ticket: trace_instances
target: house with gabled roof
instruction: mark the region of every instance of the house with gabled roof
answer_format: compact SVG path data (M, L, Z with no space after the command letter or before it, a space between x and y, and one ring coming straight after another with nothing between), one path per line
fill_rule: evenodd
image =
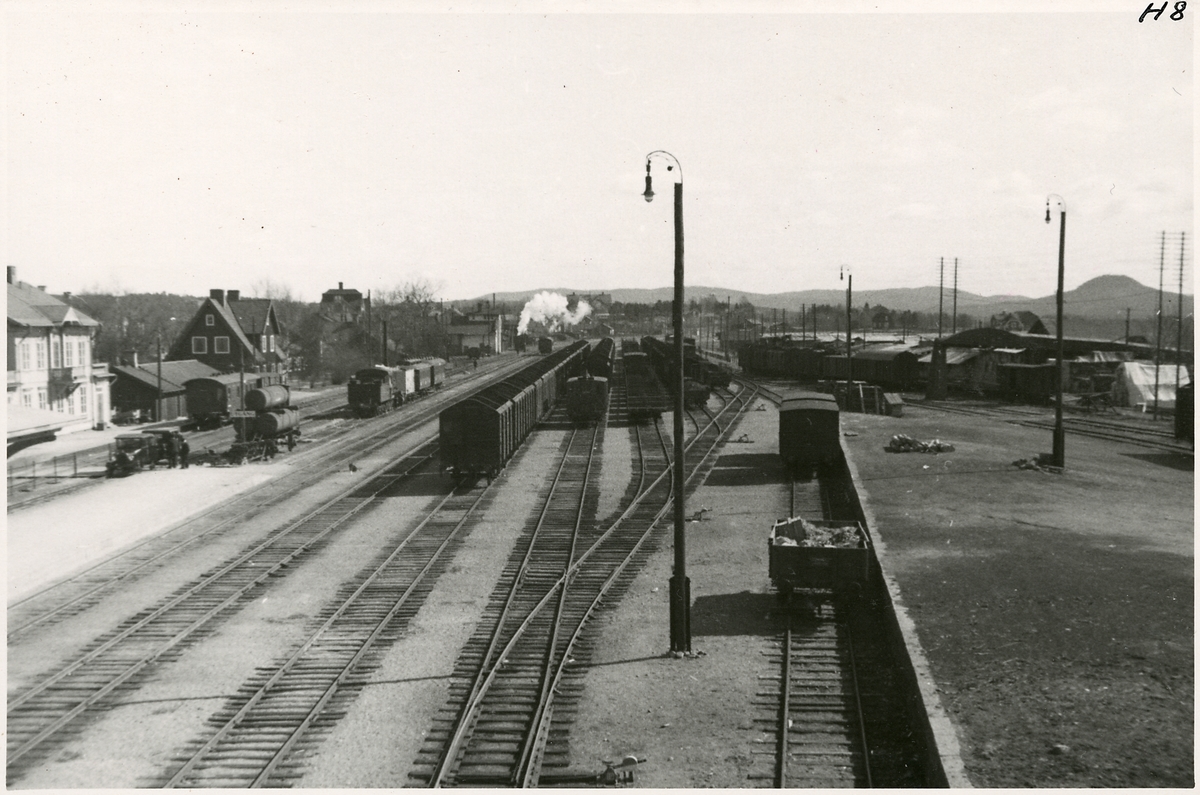
M239 290L213 289L173 343L166 358L175 361L195 359L222 372L286 372L282 330L271 299L241 299Z
M92 362L93 342L101 326L98 321L46 292L44 287L36 287L17 280L15 266L7 267L7 380L8 406L21 409L41 426L56 425L46 413L56 414L63 433L91 429L106 424L111 414L109 395L110 374L106 364ZM10 450L14 428L9 427ZM34 414L45 415L38 421Z

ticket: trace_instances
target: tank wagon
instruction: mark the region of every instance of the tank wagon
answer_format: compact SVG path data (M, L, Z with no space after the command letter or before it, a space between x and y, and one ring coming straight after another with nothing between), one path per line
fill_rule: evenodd
M214 428L229 422L234 412L247 408L245 398L254 390L274 386L282 386L282 375L275 373L228 373L205 378L192 379L184 383L188 415L192 424L202 428Z
M795 390L784 395L779 408L779 451L785 465L792 473L804 475L811 474L817 466L837 463L842 457L840 438L840 420L837 402L831 394Z
M551 410L565 387L567 379L582 371L589 345L582 339L535 361L517 373L474 394L442 411L439 417L439 428L442 466L456 478L483 475L490 479L500 471L540 420Z
M537 342L538 348L538 352L541 354L550 354L553 349L554 340L550 337L540 337Z
M300 433L300 411L290 403L290 390L284 385L272 385L250 391L246 396L247 410L236 411L231 414L236 440L225 456L233 463L242 463L249 460L273 458L282 443L289 451L294 449Z

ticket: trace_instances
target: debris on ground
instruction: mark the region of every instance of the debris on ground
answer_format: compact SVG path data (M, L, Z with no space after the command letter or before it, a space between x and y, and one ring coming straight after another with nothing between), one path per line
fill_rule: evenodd
M895 434L885 449L891 452L927 452L931 453L954 452L955 448L952 444L936 439L926 442L922 442L904 434Z
M1052 464L1053 456L1048 453L1043 453L1030 458L1022 459L1013 462L1013 466L1025 470L1033 470L1058 474L1063 473L1063 468Z

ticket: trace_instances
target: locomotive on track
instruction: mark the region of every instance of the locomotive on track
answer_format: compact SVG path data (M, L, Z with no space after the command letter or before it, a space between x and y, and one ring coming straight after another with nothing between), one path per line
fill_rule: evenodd
M441 386L445 378L445 360L432 358L395 366L377 365L361 369L349 378L347 389L347 401L352 413L361 418L372 417L398 407L414 397Z

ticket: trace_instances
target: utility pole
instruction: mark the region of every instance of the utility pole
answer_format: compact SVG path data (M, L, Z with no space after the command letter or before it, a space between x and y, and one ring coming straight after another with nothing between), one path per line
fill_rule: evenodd
M953 309L952 326L952 335L957 333L957 285L958 259L956 256L954 263L953 292L953 300L952 305Z
M1129 344L1130 332L1130 320L1131 308L1127 307L1126 311L1125 334L1125 341L1127 345Z
M1182 299L1185 241L1186 232L1181 232L1181 241L1179 271L1179 287L1177 305L1177 345L1175 359L1175 388L1177 397L1179 388L1180 370L1182 359L1182 322L1183 318L1182 307ZM1178 405L1176 401L1176 410L1178 413Z
M154 418L156 422L162 422L162 361L161 334L156 337L157 359L157 381L156 404Z
M1157 325L1155 348L1155 385L1154 396L1153 419L1157 422L1159 407L1159 399L1158 395L1159 385L1159 375L1162 329L1163 301L1163 270L1165 259L1165 229L1162 233L1160 248L1160 279L1158 300Z
M938 330L938 338L942 338L942 329L944 310L943 312L944 289L944 257L940 258L939 273L939 307Z

